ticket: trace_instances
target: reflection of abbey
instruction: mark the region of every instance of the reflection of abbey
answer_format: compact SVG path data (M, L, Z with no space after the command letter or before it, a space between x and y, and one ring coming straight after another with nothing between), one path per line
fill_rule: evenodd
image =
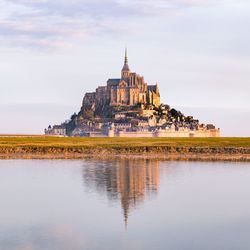
M84 180L88 187L94 184L95 188L106 192L110 200L120 200L124 217L126 227L131 209L135 209L147 199L154 196L158 193L160 178L159 161L151 159L135 159L116 159L109 162L106 165L105 162L98 162L94 165L91 164L83 169L83 173Z
M149 104L157 106L161 105L160 104L160 96L157 84L155 85L148 85L144 82L144 78L137 74L130 71L128 64L127 51L126 49L125 56L125 60L124 65L121 72L121 78L109 79L107 82L107 86L99 86L96 90L96 92L90 93L86 93L83 100L83 105L106 105L104 104L113 105L128 105L133 106L139 104Z
M127 49L125 52L125 59L120 78L116 78L108 79L106 86L99 86L95 92L87 93L84 95L80 112L71 116L71 119L66 121L60 125L49 126L44 132L49 135L70 136L93 137L103 137L107 136L112 137L216 137L220 136L220 130L215 128L212 124L201 124L191 116L184 116L181 112L174 109L167 105L161 104L159 90L157 84L153 85L149 85L145 82L143 77L130 71L128 64Z

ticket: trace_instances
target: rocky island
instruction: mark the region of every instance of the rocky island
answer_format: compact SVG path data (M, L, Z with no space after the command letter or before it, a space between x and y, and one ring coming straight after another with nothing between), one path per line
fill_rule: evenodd
M144 81L144 77L130 71L128 64L127 49L125 51L125 58L123 67L121 71L121 78L108 79L106 86L99 86L95 92L85 94L82 102L81 111L77 114L73 114L70 119L59 125L49 126L45 131L45 135L52 135L78 137L220 137L220 129L216 129L214 125L210 124L202 124L191 116L187 116L166 104L162 104L160 100L160 93L157 83L154 85L149 85Z

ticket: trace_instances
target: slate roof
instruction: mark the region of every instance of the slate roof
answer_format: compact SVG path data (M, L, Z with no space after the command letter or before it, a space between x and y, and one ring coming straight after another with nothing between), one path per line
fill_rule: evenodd
M156 85L148 85L148 89L152 91L156 92Z
M122 71L130 71L128 64L125 63L122 69Z
M112 84L113 85L118 85L121 80L122 79L116 79L118 78L114 79L116 78L112 79L113 78L109 79L108 80L107 82Z

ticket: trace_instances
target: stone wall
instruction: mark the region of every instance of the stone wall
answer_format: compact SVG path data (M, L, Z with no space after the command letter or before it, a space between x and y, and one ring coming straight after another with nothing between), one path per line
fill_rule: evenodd
M95 96L97 104L102 105L106 103L107 103L108 99L107 92L107 87L105 86L99 86L96 90L96 94Z
M90 106L95 103L96 97L96 93L94 92L90 93L87 93L85 94L83 99L82 106Z
M154 133L154 137L220 137L220 129L214 129L210 130L186 130L182 131L168 130L158 130L158 131Z
M143 132L145 131L132 132L120 131L119 132L115 134L115 136L120 137L153 137L153 133L148 131Z
M220 129L202 130L196 130L194 131L190 130L178 131L170 129L168 130L159 130L155 132L145 131L138 131L134 132L120 131L115 133L114 136L117 137L220 137Z

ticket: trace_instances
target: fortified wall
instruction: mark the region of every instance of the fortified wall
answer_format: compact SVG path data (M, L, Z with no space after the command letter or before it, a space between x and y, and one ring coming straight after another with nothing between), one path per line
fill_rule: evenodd
M210 129L212 130L208 130L200 131L201 130L192 131L188 130L184 131L172 131L168 130L148 131L120 131L116 133L109 133L109 137L156 137L220 137L220 129Z

